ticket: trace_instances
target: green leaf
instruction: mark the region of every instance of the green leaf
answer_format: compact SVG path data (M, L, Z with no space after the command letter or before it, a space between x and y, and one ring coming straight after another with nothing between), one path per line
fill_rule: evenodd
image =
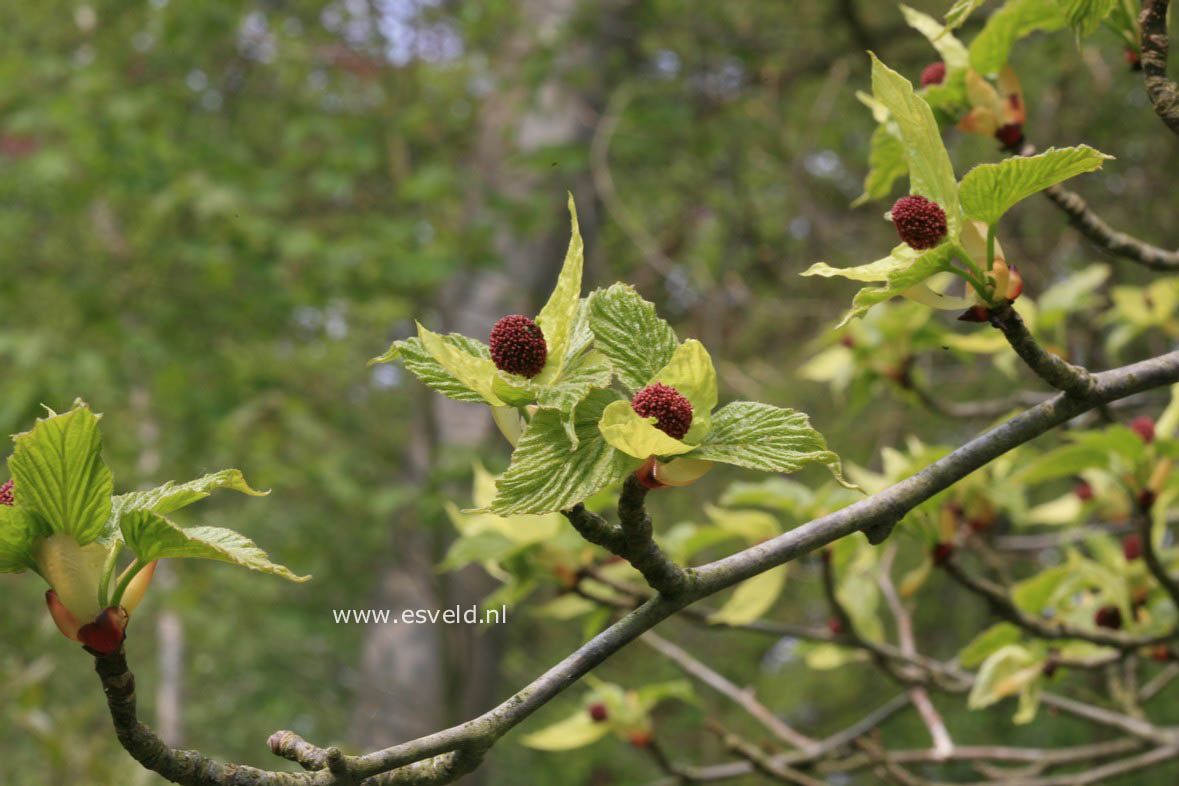
M721 607L707 618L708 623L735 626L746 625L756 620L772 608L780 594L785 582L788 565L781 565L754 576L738 584L734 592Z
M1076 30L1079 35L1086 36L1093 34L1114 9L1119 0L1059 0L1062 11L1070 26Z
M1013 644L1009 644L992 653L983 663L979 670L967 702L968 708L973 710L987 707L1006 697L1020 692L1026 686L1041 675L1043 661L1021 646Z
M486 403L499 407L506 403L495 392L495 384L500 372L494 365L489 356L485 357L473 355L451 342L445 341L443 336L432 332L418 323L419 338L424 349L452 376L466 387L478 393Z
M607 443L617 450L638 459L645 459L650 456L670 456L682 454L693 450L693 446L672 437L655 426L656 418L650 417L644 418L637 414L627 400L617 400L606 407L599 425L600 434Z
M965 46L940 23L932 17L902 4L900 8L907 24L921 33L929 40L940 55L948 69L963 69L969 66L969 55Z
M1081 579L1073 565L1060 565L1046 569L1035 575L1014 584L1011 589L1011 599L1018 608L1037 615L1052 605L1059 598L1070 593Z
M33 552L35 538L48 534L48 528L33 511L18 507L0 504L0 573L20 573L27 569L38 570Z
M972 41L969 47L971 65L975 71L988 76L997 75L1006 64L1015 41L1035 31L1052 31L1063 27L1068 23L1057 0L1009 0L988 18L983 28Z
M121 517L120 524L125 541L141 563L163 558L198 558L222 561L300 582L308 580L310 576L297 576L285 567L271 562L265 553L246 537L231 530L205 526L182 528L158 514L142 510L128 512Z
M869 169L864 181L864 192L851 203L851 207L857 207L869 201L885 198L890 195L895 181L908 173L908 165L902 144L899 138L890 132L887 124L882 124L877 126L871 137L868 162Z
M822 435L811 427L807 414L758 402L733 402L718 410L713 417L713 429L690 457L718 461L761 471L791 473L810 463L816 462L824 464L841 484L847 485L842 476L838 456L829 450Z
M568 197L568 207L571 218L571 236L565 259L555 287L536 320L545 339L548 353L545 366L535 380L544 385L561 370L578 311L582 280L584 248L572 193Z
M651 382L658 382L673 387L692 404L692 424L685 441L695 444L710 428L710 414L717 404L717 377L709 354L700 341L689 339L677 347L669 362L652 377Z
M626 388L633 392L647 385L654 375L670 361L679 343L672 328L656 314L654 306L640 297L634 289L624 284L616 284L607 289L594 292L590 298L590 325L597 347L609 358L619 379Z
M1022 635L1020 629L1012 623L1006 622L1001 622L993 625L980 633L960 651L958 658L961 665L966 668L975 668L1001 647L1018 642Z
M575 409L574 426L579 441L575 451L571 446L558 412L544 409L538 410L520 438L507 471L496 481L497 495L489 509L500 516L524 513L546 513L568 509L609 485L622 480L626 474L637 468L640 462L614 449L602 437L598 425L607 406L618 400L618 395L611 390L592 391Z
M886 106L897 126L908 164L910 176L910 193L921 195L937 203L946 213L950 240L956 239L961 228L961 218L958 200L958 186L948 154L944 146L936 120L929 105L915 93L909 81L885 65L872 53L872 87L876 98Z
M578 438L574 426L573 413L577 405L594 389L603 389L609 386L613 376L613 369L608 359L600 352L595 349L581 354L564 367L557 378L548 386L539 391L537 402L541 408L555 409L562 414L562 422L573 449L578 446Z
M659 703L667 699L678 699L687 703L696 703L696 697L691 683L683 679L678 679L642 686L636 690L636 694L639 708L643 713L647 713L654 709Z
M129 493L116 496L112 499L112 518L116 518L119 514L132 511L147 511L162 515L166 515L207 497L215 490L225 488L253 496L265 496L270 492L259 492L249 486L240 470L234 469L225 469L182 484L170 481L154 489Z
M986 0L956 0L947 12L945 16L946 24L946 28L951 30L956 29L962 25L977 8L983 4Z
M861 317L873 306L905 293L938 273L948 269L956 252L955 244L948 242L927 251L918 251L905 244L896 246L889 256L868 264L849 268L835 268L823 262L815 263L800 275L807 276L816 275L826 277L837 276L859 281L885 281L887 286L861 288L853 298L852 306L839 323L840 328L853 318Z
M476 403L485 403L485 397L460 381L428 353L418 337L395 341L386 353L369 361L369 365L393 361L398 358L402 360L404 367L430 388L453 400ZM462 335L453 333L442 337L443 341L466 353L478 358L491 359L487 345Z
M498 531L484 530L471 535L460 538L452 543L443 559L437 566L438 571L451 571L458 570L472 563L501 560L521 548L520 544L506 537ZM580 597L574 595L564 597Z
M609 732L612 725L606 722L595 722L585 709L579 709L576 713L563 720L521 738L520 743L524 746L540 750L551 751L571 750L592 744Z
M776 536L782 532L781 523L771 514L763 511L751 510L729 509L705 504L705 512L717 527L746 541L750 546Z
M15 450L7 462L14 481L15 504L41 515L51 532L72 535L81 546L94 541L101 535L110 512L113 477L101 456L101 436L98 426L99 417L78 399L70 412L38 420L33 430L14 436Z
M1010 158L996 164L983 164L975 167L964 176L959 190L963 210L968 217L977 219L989 225L995 224L1004 213L1021 200L1041 190L1074 176L1099 169L1105 160L1113 158L1085 145L1060 149L1053 148L1032 157L1019 156Z

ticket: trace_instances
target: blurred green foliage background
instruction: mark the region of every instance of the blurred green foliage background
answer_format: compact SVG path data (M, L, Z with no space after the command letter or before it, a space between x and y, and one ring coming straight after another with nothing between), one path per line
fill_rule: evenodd
M3 2L0 16L0 430L25 431L45 405L62 410L78 395L103 414L107 453L119 492L234 465L269 498L218 497L180 518L234 526L312 582L299 586L205 562L166 569L128 630L144 720L161 724L173 742L230 760L281 768L263 744L271 731L287 727L320 744L385 745L462 720L504 698L581 642L581 624L534 618L523 605L498 629L378 630L332 622L334 607L438 607L478 601L492 586L475 567L455 576L434 570L454 535L442 505L468 505L472 457L501 469L507 454L482 407L443 403L394 366L366 367L366 361L422 323L483 337L502 313L534 313L557 271L567 237L564 191L577 197L587 244L587 288L624 278L657 303L682 336L699 336L718 359L722 398L752 397L805 410L839 453L864 464L907 433L953 444L974 426L927 416L879 382L856 410L793 372L824 340L852 291L845 284L797 277L814 260L857 265L882 255L895 241L880 204L850 211L865 170L872 120L853 95L867 86L867 47L913 79L935 54L889 4L862 0L706 3L677 0L259 0L255 2ZM1035 37L1014 52L1029 105L1028 136L1042 146L1087 143L1118 158L1078 187L1112 224L1164 244L1175 241L1174 154L1112 35ZM35 576L0 576L0 753L7 785L157 783L118 748L89 658L53 629ZM806 671L784 643L746 635L715 636L674 622L668 630L738 684L755 686L770 706L813 735L853 722L894 692L868 664L826 674ZM661 774L645 756L612 739L565 755L520 748L510 735L469 783L655 783ZM1098 258L1045 202L1033 201L1005 220L1003 244L1034 292ZM1053 744L1089 740L1089 729L1051 718L1014 734L1006 713L968 714L953 700L944 707L953 729L969 740ZM708 695L699 707L673 706L656 728L666 748L700 762L726 758L700 720L713 715L741 729L743 718ZM963 600L961 613L929 608L918 620L934 654L951 655L986 619L979 604ZM774 617L820 624L826 617L816 577L800 571ZM601 670L623 685L680 676L648 651L631 648ZM738 470L656 503L659 521L688 516ZM956 170L997 156L992 141L949 134ZM947 383L945 391L1001 392L1006 385L982 362ZM925 745L925 733L910 713L885 727L890 742ZM579 700L577 687L523 728L556 720ZM1143 281L1139 270L1118 265L1116 282ZM947 2L912 3L939 16Z

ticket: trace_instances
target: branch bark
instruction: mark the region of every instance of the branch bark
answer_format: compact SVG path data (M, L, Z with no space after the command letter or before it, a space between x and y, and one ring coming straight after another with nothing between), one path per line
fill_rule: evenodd
M1145 86L1155 111L1172 132L1179 134L1179 85L1167 78L1167 65L1169 44L1166 27L1166 20L1169 0L1145 0L1143 10L1139 18L1141 29L1141 57Z

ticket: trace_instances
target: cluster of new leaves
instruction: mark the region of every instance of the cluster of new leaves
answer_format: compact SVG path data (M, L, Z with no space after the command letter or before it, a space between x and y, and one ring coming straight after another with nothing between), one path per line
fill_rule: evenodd
M919 249L902 242L888 256L862 266L838 269L819 261L802 275L839 276L862 282L882 282L859 291L841 325L866 313L873 306L901 294L931 307L951 310L1002 305L1017 296L1020 288L1012 286L1012 274L995 236L997 222L1012 206L1030 195L1070 177L1097 169L1109 157L1085 145L1050 150L1035 156L1009 158L999 163L979 165L957 181L932 107L905 78L872 56L873 97L868 99L886 135L895 140L904 168L892 167L899 174L910 173L910 193L934 202L944 213L948 230L936 247ZM929 287L929 280L940 273L949 273L962 278L973 291L970 296L951 296ZM881 189L887 194L891 180Z
M203 526L181 527L166 516L211 494L215 489L226 488L257 496L237 469L224 470L181 484L170 482L154 489L113 495L113 474L103 461L99 417L79 399L70 411L39 419L31 431L14 436L14 451L7 461L13 482L13 504L0 505L0 572L36 571L55 591L49 607L64 634L77 639L77 626L88 623L108 607L133 609L133 602L123 603L135 576L160 558L199 558L223 561L297 581L305 580L271 561L251 540L229 529ZM121 575L116 576L117 560L124 546L135 557ZM54 606L58 600L68 614Z
M419 336L394 342L390 350L372 362L387 362L397 358L426 385L455 400L490 404L497 423L515 448L509 468L496 482L496 494L483 508L498 515L537 514L566 510L621 480L653 456L664 466L676 466L682 477L697 477L718 462L769 472L793 472L810 463L822 463L840 478L840 462L804 414L758 402L732 402L714 411L718 402L717 377L710 357L700 341L680 341L672 329L634 289L620 283L581 297L583 245L571 196L572 238L555 289L536 320L547 344L547 362L531 379L497 369L486 344L459 334L439 335L419 325ZM630 397L654 383L672 387L691 404L691 425L681 440L656 427L657 417L643 417L631 406Z

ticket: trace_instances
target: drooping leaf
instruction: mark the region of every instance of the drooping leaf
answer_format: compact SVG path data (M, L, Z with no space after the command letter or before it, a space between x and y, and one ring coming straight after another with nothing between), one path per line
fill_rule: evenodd
M875 97L888 108L892 120L896 123L909 168L910 180L910 193L920 195L937 203L946 212L950 240L956 238L961 225L961 216L958 201L958 186L948 154L943 144L937 122L929 105L915 93L910 81L886 66L872 54L872 86Z
M785 582L788 565L781 565L750 578L738 584L735 590L722 606L707 618L709 623L739 626L748 624L758 619L772 607L780 594Z
M944 26L932 17L902 4L900 8L907 24L921 33L930 41L941 57L948 69L962 69L967 67L969 63L969 55L965 46Z
M664 320L657 316L654 305L642 299L633 288L624 284L616 284L605 290L598 290L591 295L589 304L591 329L595 338L595 346L609 358L619 379L628 390L635 391L645 386L655 374L669 362L678 345L674 331Z
M559 413L554 410L539 409L520 438L508 469L496 482L497 495L490 508L492 512L502 516L525 513L547 513L567 509L613 483L621 481L627 473L637 468L640 462L614 449L602 437L598 425L606 406L620 399L612 390L598 390L590 393L575 410L574 426L579 440L576 450L572 449Z
M112 518L129 511L148 511L161 515L166 515L207 497L215 490L224 488L238 491L251 496L264 496L270 492L259 492L249 486L240 470L234 469L225 469L182 484L171 481L151 490L137 491L115 496L112 500Z
M972 710L984 708L999 701L1005 697L1017 694L1027 685L1041 675L1043 661L1021 645L1010 644L1002 647L991 654L982 664L968 698L967 707Z
M656 418L652 417L645 418L636 413L628 401L618 400L606 407L599 425L600 434L605 441L614 448L629 456L640 459L645 459L650 456L673 456L689 452L695 447L667 434L655 426Z
M129 511L120 518L120 526L126 543L141 563L163 558L196 558L218 560L299 582L308 580L310 576L297 576L286 567L271 562L265 553L246 537L229 529L202 526L182 528L162 516L148 511Z
M460 381L437 361L424 347L418 337L395 341L386 353L369 361L369 365L401 359L405 368L426 385L445 396L454 400L475 403L485 403L485 397ZM441 337L443 341L474 357L490 360L490 355L487 346L475 340L459 334L453 333Z
M605 722L595 722L585 709L578 709L573 715L533 733L526 735L519 740L522 745L539 750L552 751L571 750L589 745L598 740L610 731L612 724Z
M1020 629L1011 622L1001 622L993 625L978 634L959 653L959 661L964 668L975 668L1001 647L1018 642L1022 635Z
M995 164L983 164L975 167L964 176L960 189L960 197L964 213L989 225L995 224L1004 213L1021 200L1037 192L1071 177L1100 168L1105 160L1113 158L1085 145L1060 149L1053 148L1034 156L1016 156Z
M826 465L839 482L844 484L838 456L828 449L824 437L810 425L807 414L758 402L732 402L714 413L711 431L691 454L692 458L706 459L763 471L791 473L810 463L818 462Z
M1067 23L1058 0L1008 0L988 18L983 28L972 41L969 47L971 65L974 70L988 76L997 75L1006 64L1012 47L1017 40L1035 31L1052 31L1064 27Z
M545 338L548 353L545 367L535 380L540 384L547 384L559 371L564 360L578 311L582 279L584 245L579 229L578 219L572 193L568 197L568 207L571 219L571 236L565 259L555 287L536 320Z
M864 192L851 203L853 207L857 207L869 201L886 198L891 193L894 182L908 173L908 165L903 146L898 137L891 132L885 123L877 126L871 137L868 162L869 169L864 181Z
M15 504L38 513L52 532L70 535L80 544L84 545L98 539L110 514L113 476L101 457L101 436L98 426L99 418L79 399L70 412L37 420L33 430L14 436L15 450L7 462L14 481Z

